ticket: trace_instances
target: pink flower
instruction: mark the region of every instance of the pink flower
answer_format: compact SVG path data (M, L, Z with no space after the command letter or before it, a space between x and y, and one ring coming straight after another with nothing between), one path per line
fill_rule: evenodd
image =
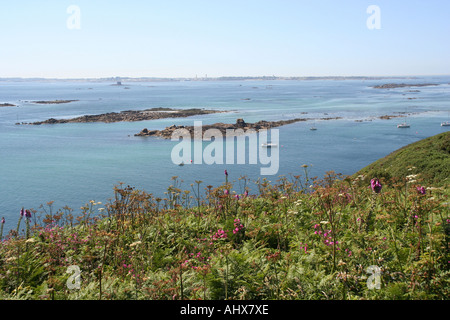
M228 174L227 170L224 170L225 177L226 176L228 176Z
M225 188L224 193L225 195L229 195L229 191L226 189Z
M371 180L371 186L372 190L376 193L380 193L382 188L382 186L378 179L375 178Z
M426 188L422 186L423 187L417 187L417 190L419 194L424 195L426 192Z

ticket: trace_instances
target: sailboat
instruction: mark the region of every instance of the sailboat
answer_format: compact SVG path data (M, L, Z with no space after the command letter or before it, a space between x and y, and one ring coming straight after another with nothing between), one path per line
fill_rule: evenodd
M315 121L312 126L311 125L310 130L314 131L317 130L316 126L315 125Z
M397 125L397 128L410 128L410 126L406 121L406 119L404 122ZM405 113L406 115L406 110Z
M397 128L410 128L410 125L405 122L402 123L397 125Z
M444 122L443 123L442 121L441 126L450 126L450 121L446 121ZM450 117L450 111L449 113L449 119Z
M262 143L261 146L265 148L268 148L277 147L277 144L269 142L265 143Z

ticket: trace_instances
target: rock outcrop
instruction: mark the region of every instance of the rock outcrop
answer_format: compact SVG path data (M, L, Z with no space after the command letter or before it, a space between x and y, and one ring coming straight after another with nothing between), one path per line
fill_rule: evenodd
M103 122L108 123L124 121L132 122L137 121L152 120L156 119L169 118L187 117L197 115L201 115L221 112L223 111L200 109L178 109L178 110L167 108L151 108L153 109L139 110L133 110L123 111L118 113L114 112L95 115L86 115L79 117L68 119L57 119L51 118L47 120L30 123L22 123L25 124L37 125L48 124L71 123Z
M382 89L402 88L405 87L418 87L433 86L437 86L438 84L427 83L417 84L411 84L399 83L401 84L393 83L388 83L390 84L386 84L373 86L373 88Z
M41 104L61 104L73 102L78 101L80 100L51 100L49 101L32 101L32 103Z
M255 123L248 123L241 119L237 119L235 124L216 123L208 125L202 125L201 130L202 128L201 136L197 136L196 133L201 133L196 131L194 126L173 125L161 130L149 130L146 128L134 136L149 136L160 137L166 139L171 139L172 135L176 130L181 129L187 130L192 138L197 139L201 139L206 131L210 129L218 129L225 137L228 129L229 130L243 129L244 133L248 130L253 130L256 132L281 126L297 122L312 120L307 118L297 118L293 119L276 121L267 121L263 120ZM334 118L323 118L320 120L326 120L341 119L339 116Z

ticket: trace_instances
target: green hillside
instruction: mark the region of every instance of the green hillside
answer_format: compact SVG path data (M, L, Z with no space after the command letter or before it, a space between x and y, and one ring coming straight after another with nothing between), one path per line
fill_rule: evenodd
M359 171L356 175L364 174L368 176L389 179L395 177L399 178L408 176L414 173L420 173L418 178L422 184L437 186L448 186L450 174L450 132L449 131L424 139L404 147L373 163Z
M448 184L450 132L417 142L397 151L365 169L380 176L404 177L415 175L418 182L398 184L382 178L382 188L371 188L372 173L362 177L348 178L330 171L320 180L307 178L307 166L292 179L281 177L275 185L265 179L249 183L230 169L223 176L224 184L215 187L197 179L190 190L181 190L181 182L175 175L163 199L122 184L116 186L110 202L104 204L90 200L76 217L72 209L66 207L55 212L51 202L37 210L23 208L17 212L17 228L8 232L0 224L0 300L225 300L343 300L447 300L450 296L450 217L448 188L417 188L432 185L420 180L421 176L440 185ZM173 312L176 318L181 309L169 308L165 312Z

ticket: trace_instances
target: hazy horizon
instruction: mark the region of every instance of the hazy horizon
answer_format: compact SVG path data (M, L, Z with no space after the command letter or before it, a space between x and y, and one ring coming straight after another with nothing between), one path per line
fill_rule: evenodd
M154 80L165 79L169 80L186 79L196 79L199 81L214 79L235 79L237 80L242 79L244 80L248 78L252 79L271 80L270 78L274 78L278 80L287 79L287 80L296 79L302 80L306 78L310 79L342 78L384 79L410 79L424 77L450 77L450 73L448 74L427 74L405 75L379 75L375 76L355 75L351 75L343 76L339 75L319 76L304 75L294 76L288 76L266 75L256 76L242 75L230 76L202 77L174 77L168 76L164 77L150 76L140 76L136 77L130 76L114 76L92 77L87 77L83 78L79 77L15 77L0 77L0 80L12 80L16 79L25 80L84 80L116 80L118 81L126 79L134 80L147 79Z

